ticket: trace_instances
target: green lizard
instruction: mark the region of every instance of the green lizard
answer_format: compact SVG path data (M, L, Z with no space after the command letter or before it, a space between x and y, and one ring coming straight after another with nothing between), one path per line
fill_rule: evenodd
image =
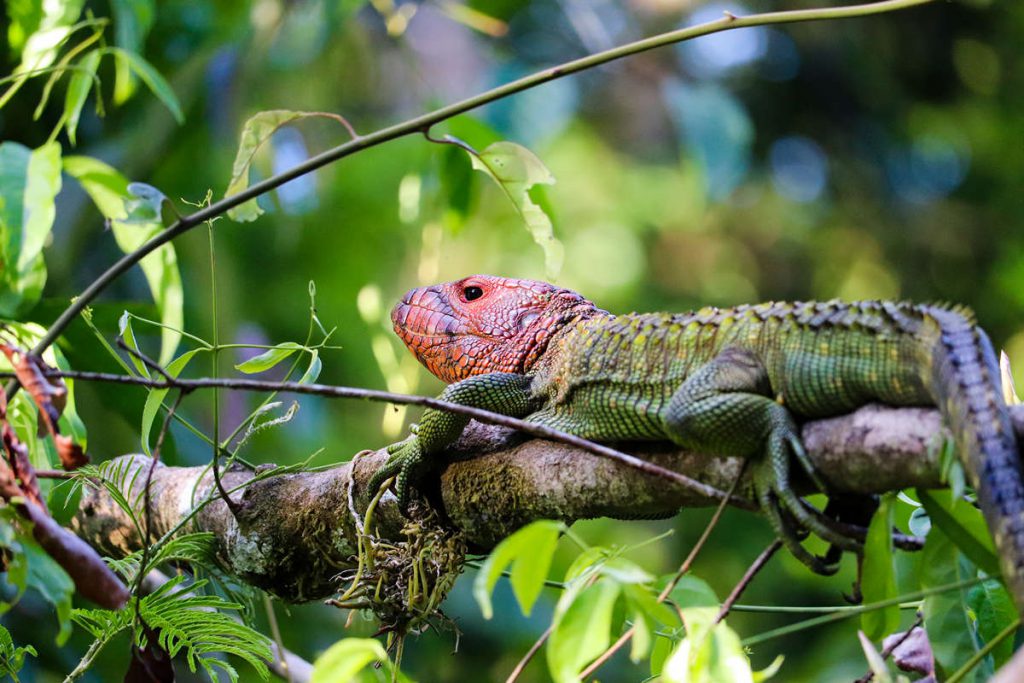
M990 342L966 309L892 302L770 303L726 309L706 308L692 313L611 315L574 292L541 282L481 275L409 291L392 311L393 328L430 372L449 384L441 398L542 424L595 441L664 439L701 453L758 457L753 482L759 505L790 551L818 573L832 573L835 563L807 552L800 542L802 526L842 549L857 550L858 545L792 492L788 484L793 458L821 485L800 441L797 420L845 413L874 400L893 405L936 405L945 417L1000 553L1004 575L1019 608L1024 608L1024 486L1014 431L1001 395L999 371ZM428 408L414 437L389 447L390 458L369 483L373 491L394 475L400 506L407 506L410 486L439 464L430 460L460 435L469 418Z

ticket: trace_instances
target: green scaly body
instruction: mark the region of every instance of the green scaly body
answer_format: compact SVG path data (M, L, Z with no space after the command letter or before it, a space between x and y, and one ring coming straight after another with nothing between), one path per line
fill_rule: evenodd
M392 313L396 331L430 371L450 383L441 398L513 416L596 441L648 439L668 440L702 453L755 457L755 491L761 507L790 550L816 572L835 572L835 557L816 558L800 545L800 526L842 549L858 551L860 546L796 496L789 486L790 462L795 459L819 486L823 485L799 442L798 420L846 413L870 402L937 406L946 420L1001 557L1003 572L1019 609L1024 610L1024 488L1015 434L1002 396L997 361L988 338L965 309L887 302L772 303L726 309L707 308L692 313L609 315L575 293L543 283L475 275L455 282L410 291ZM460 435L468 419L451 413L427 409L415 438L394 446L392 457L370 484L376 486L395 474L400 503L406 503L408 486L431 468L430 460Z

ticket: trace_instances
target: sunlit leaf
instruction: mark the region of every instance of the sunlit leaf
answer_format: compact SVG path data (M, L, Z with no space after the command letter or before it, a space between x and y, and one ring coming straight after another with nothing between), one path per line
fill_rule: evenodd
M950 491L945 490L931 491L918 489L917 493L933 524L941 529L950 540L976 565L990 575L996 577L1001 576L999 564L987 526L979 510L962 499L953 498Z
M897 592L892 541L892 533L894 510L894 495L890 493L883 496L879 506L870 522L864 548L861 583L864 601L870 603L889 600L897 596ZM861 628L870 640L878 640L898 629L900 621L900 612L898 604L889 607L864 612L861 617Z
M863 631L858 631L858 638L863 652L868 663L870 669L874 676L873 680L879 683L892 683L892 679L884 660L879 652L875 648L872 643L872 639L867 636Z
M564 593L556 611L556 619L546 650L549 671L556 683L574 682L579 680L578 675L586 665L600 655L609 645L613 609L621 591L621 586L616 582L603 578L576 594ZM567 598L572 598L570 604L564 604Z
M999 360L1002 389L1004 401L1008 405L1018 405L1022 403L1016 391L1009 356L1005 351L1001 351Z
M379 641L371 638L345 638L331 645L315 662L310 680L313 683L350 683L356 675L366 667L376 662L389 663L388 655Z
M239 364L235 364L235 369L247 374L252 374L262 372L270 369L296 352L304 348L300 344L293 342L284 342L264 352Z
M250 171L256 154L278 129L288 124L312 117L324 117L342 120L338 116L326 113L284 110L270 110L255 113L244 124L232 169L232 175L225 193L225 198L239 193L248 188ZM253 221L263 213L254 197L228 210L228 216L233 220L241 222Z
M15 142L0 143L0 316L16 317L36 303L46 280L46 267L41 253L53 226L55 215L54 200L61 187L61 149L58 143L48 143L33 151Z
M14 73L20 73L48 67L56 60L61 46L71 33L75 22L79 19L85 0L62 0L58 1L40 3L42 12L30 18L38 18L38 23L33 26L27 23L22 25L22 31L33 31L26 38L21 55L22 59ZM29 17L21 15L23 21Z
M544 250L546 270L549 277L555 277L560 272L564 256L563 246L554 236L551 219L529 196L529 189L538 184L553 184L555 179L540 159L529 150L512 142L503 141L491 144L478 154L471 154L472 167L483 172L494 180L509 198L523 219L534 240Z
M511 579L513 591L522 612L528 616L546 580L559 535L564 527L559 521L539 520L524 527L503 540L491 553L481 566L474 581L473 594L485 619L490 619L493 614L491 594L497 581L505 570L511 566Z
M118 322L118 332L125 346L129 349L135 351L139 350L132 326L132 317L126 310L120 318ZM150 374L150 370L144 362L134 354L128 354L130 362L134 365L139 374L143 377L149 378Z

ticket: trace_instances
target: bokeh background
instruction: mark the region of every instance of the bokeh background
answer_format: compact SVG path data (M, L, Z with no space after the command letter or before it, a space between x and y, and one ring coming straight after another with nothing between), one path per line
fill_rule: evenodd
M972 306L996 343L1024 366L1024 4L971 0L852 20L732 31L637 56L544 85L436 127L480 149L495 140L513 140L536 152L558 181L531 194L550 213L567 257L556 282L579 290L610 311L675 310L776 299L889 298L961 302ZM181 127L153 97L140 96L100 118L87 106L75 151L104 159L131 178L160 187L179 206L224 194L243 122L257 110L280 109L337 112L365 133L551 65L672 28L734 14L815 6L814 2L701 2L697 0L499 0L490 2L315 0L200 3L170 0L156 4L142 52L168 77L187 115ZM309 281L315 282L317 317L334 335L322 356L322 382L430 394L441 389L390 337L386 313L408 287L480 272L544 279L544 256L499 188L471 168L465 152L413 136L359 154L292 182L260 201L268 213L252 224L217 221L215 230L219 339L247 343L303 342L309 323ZM485 623L469 594L469 568L444 607L463 632L455 655L452 634L426 634L406 646L404 668L419 681L501 680L547 624L556 595L552 590L529 620L520 616L505 585L499 587L496 619ZM242 454L252 461L333 463L399 438L411 415L378 405L304 398L292 422L254 437ZM120 253L85 194L68 181L59 201L45 297L34 315L45 324ZM760 644L751 655L758 668L785 654L781 680L841 680L866 672L852 620ZM694 509L666 522L586 521L577 530L592 543L627 545L672 529L673 535L630 553L650 570L664 574L676 568L710 515ZM142 390L80 385L77 390L94 458L138 451ZM730 511L693 570L725 595L772 536L764 520ZM850 585L853 567L830 579L816 578L781 552L751 586L743 602L761 605L836 605ZM88 641L78 633L62 650L52 647L56 621L30 596L3 618L13 632L42 650L26 667L26 680L54 680L75 665ZM276 606L286 646L310 659L343 635L368 635L376 627L360 619L346 632L345 613L320 605ZM199 228L176 242L185 286L187 331L209 339L213 329L208 233ZM265 178L347 138L341 125L315 119L278 132L254 171ZM0 137L34 147L46 141L60 107L32 122L38 82L0 112ZM95 308L97 325L111 338L123 309L153 316L143 275L133 272L119 280ZM80 323L68 332L67 356L80 369L115 369ZM177 426L164 458L174 464L205 464L210 447ZM744 638L794 620L794 614L736 613L729 621ZM84 680L112 680L123 674L128 646L114 644ZM229 429L254 405L252 396L222 398L221 421ZM621 655L605 667L602 680L641 680L645 674ZM182 408L196 425L212 430L209 398L195 395ZM542 658L531 665L522 681L547 681ZM221 374L247 356L224 354ZM553 572L564 571L573 554L565 548Z

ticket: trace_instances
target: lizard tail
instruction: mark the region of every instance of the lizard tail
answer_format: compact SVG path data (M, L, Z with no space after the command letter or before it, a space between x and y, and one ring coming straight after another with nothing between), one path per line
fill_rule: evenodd
M979 504L996 544L1005 580L1018 611L1024 615L1024 477L1014 429L1001 390L1000 374L995 352L986 334L960 311L929 307L925 316L936 324L932 340L930 377L924 378L930 385L933 396L952 431L959 457L976 492Z

